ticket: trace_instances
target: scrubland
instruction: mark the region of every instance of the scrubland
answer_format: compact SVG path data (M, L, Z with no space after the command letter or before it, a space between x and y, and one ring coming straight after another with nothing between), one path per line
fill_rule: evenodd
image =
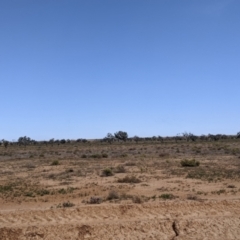
M73 142L62 144L36 144L38 145L0 147L0 239L240 239L240 140L236 139L215 141L174 141L160 142L156 141L128 142L117 142L109 143L97 141L91 141L84 143Z

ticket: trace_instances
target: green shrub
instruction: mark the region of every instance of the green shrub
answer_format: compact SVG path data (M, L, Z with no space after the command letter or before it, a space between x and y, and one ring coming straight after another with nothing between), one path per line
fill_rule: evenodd
M8 192L9 191L13 191L12 185L0 185L0 193Z
M165 193L167 194L163 194L158 197L161 198L165 200L174 199L175 198L173 194L171 194Z
M107 200L119 199L119 195L118 192L117 192L113 190L111 190L108 195Z
M102 176L104 176L108 177L109 176L113 176L113 173L112 169L108 168L104 169L102 172Z
M58 192L58 193L63 194L67 194L67 193L66 189L62 188L63 189L59 189Z
M96 158L102 158L102 155L98 154L94 154L89 157Z
M143 203L143 199L141 197L137 196L133 196L132 198L132 202L138 204L139 204Z
M86 203L93 204L98 204L102 203L102 198L98 197L92 197L89 199L91 200Z
M68 207L72 207L76 205L72 203L68 201L69 202L66 202L62 203L62 207L67 208Z
M126 153L124 153L120 155L120 157L125 158L128 156Z
M195 167L200 165L200 162L195 160L196 159L187 160L189 159L185 159L181 161L181 166L184 167Z
M54 160L51 164L52 166L56 166L59 165L59 161L58 160Z
M125 167L122 165L118 165L114 170L115 173L125 173L126 171Z
M42 190L38 190L37 193L37 194L41 196L48 195L50 194L50 191L46 189L40 189Z
M35 197L34 193L32 192L27 192L26 191L25 196L30 197Z
M142 181L140 179L133 175L134 176L125 176L124 178L118 179L118 182L121 183L139 183Z
M136 163L134 162L127 162L126 161L125 166L136 166Z
M104 158L108 158L108 154L106 153L102 153L102 157Z

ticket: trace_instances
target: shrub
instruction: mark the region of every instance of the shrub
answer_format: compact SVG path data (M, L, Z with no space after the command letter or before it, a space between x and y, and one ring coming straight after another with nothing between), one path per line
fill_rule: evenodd
M105 177L112 176L113 176L113 173L111 169L109 168L107 168L102 171L102 176L107 176Z
M51 164L52 166L56 166L59 165L59 161L58 160L54 160Z
M124 153L119 156L122 158L126 158L128 155L125 153Z
M89 202L88 200L89 205L90 204L100 204L102 202L102 198L98 197L91 197Z
M159 156L160 158L164 158L169 157L169 153L160 153Z
M195 160L195 159L190 160L186 159L181 161L181 166L184 167L195 167L200 165L200 162Z
M114 134L115 138L119 140L126 141L128 137L128 136L127 132L121 131L119 131Z
M103 156L99 154L94 154L89 157L96 158L101 158Z
M12 185L2 185L4 186L0 185L0 193L8 192L9 191L13 191Z
M139 183L142 181L140 179L135 176L125 176L124 178L118 179L118 182L121 183Z
M34 193L32 192L27 192L26 191L25 196L30 197L35 197Z
M124 164L126 165L124 166L135 166L137 164L134 162L128 162Z
M113 190L111 190L108 195L107 200L119 199L119 195L118 192L117 192Z
M37 193L37 194L41 196L48 195L50 194L50 191L46 189L40 189L42 190L38 190Z
M125 173L126 171L125 167L122 165L118 165L114 170L115 173Z
M67 194L67 193L66 189L62 188L63 189L59 189L58 192L58 193L63 194Z
M104 158L108 158L108 154L106 153L102 153L102 157Z
M67 207L72 207L76 205L72 203L68 201L69 202L64 202L62 205L62 207L66 208Z
M143 203L143 199L141 197L137 196L133 196L132 198L132 202L138 204L139 204Z
M189 200L199 200L199 198L195 195L188 195L187 198Z
M174 199L175 198L173 194L171 194L165 193L167 194L163 194L158 197L161 198L165 200L172 199Z

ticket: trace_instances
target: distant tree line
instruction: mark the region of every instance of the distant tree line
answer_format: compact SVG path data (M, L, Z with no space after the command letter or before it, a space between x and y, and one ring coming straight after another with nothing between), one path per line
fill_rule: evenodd
M93 141L97 141L105 143L122 142L137 142L135 143L146 141L166 142L173 141L177 142L182 141L188 141L192 142L199 141L215 141L233 139L240 139L240 131L236 135L214 134L202 135L198 136L193 134L194 133L186 132L182 133L175 136L167 137L158 136L148 137L140 137L138 136L128 137L128 133L124 131L118 131L113 134L109 133L102 139L89 140L80 138L76 140L64 139L55 139L53 138L47 141L38 141L34 140L27 136L19 137L17 141L9 141L2 139L0 142L0 146L6 148L10 145L26 146L33 145L57 145L73 143L89 143Z
M127 132L121 131L117 132L113 134L109 133L101 140L104 142L112 143L118 141L125 141L123 142L129 141L133 141L137 143L143 141L156 141L160 142L175 141L175 142L182 141L188 141L192 142L199 141L217 141L227 139L235 139L240 138L240 132L239 132L235 135L213 134L203 135L197 136L190 132L186 132L179 134L175 136L169 137L155 136L151 137L141 137L137 136L131 137L129 139Z

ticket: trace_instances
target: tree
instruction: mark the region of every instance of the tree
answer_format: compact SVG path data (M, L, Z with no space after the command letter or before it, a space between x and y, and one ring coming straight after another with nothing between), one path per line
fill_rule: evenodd
M237 133L237 138L240 138L240 132Z
M212 141L218 141L219 139L220 138L216 135L210 134L208 134L208 139Z
M160 136L158 136L158 141L159 141L163 142L164 140L164 138Z
M49 140L49 142L53 147L54 142L54 138L53 138Z
M155 137L154 135L152 138L153 141L156 141L157 139L156 135Z
M185 132L181 134L183 135L183 136L188 142L190 140L195 141L197 138L198 137L193 134L189 132L190 133Z
M200 138L200 140L205 141L207 140L207 136L206 135L202 135L198 138Z
M141 139L137 136L134 136L133 139L137 144L140 140Z
M7 148L9 144L9 142L3 139L2 142L4 147Z
M126 141L128 137L128 136L127 132L121 131L119 131L114 134L115 138L119 140Z
M104 141L109 142L107 143L112 143L114 141L115 137L110 133L108 133L106 137L105 136Z
M31 143L35 140L31 140L31 138L25 136L23 137L19 137L18 142L19 145L23 145L26 146L26 145Z

